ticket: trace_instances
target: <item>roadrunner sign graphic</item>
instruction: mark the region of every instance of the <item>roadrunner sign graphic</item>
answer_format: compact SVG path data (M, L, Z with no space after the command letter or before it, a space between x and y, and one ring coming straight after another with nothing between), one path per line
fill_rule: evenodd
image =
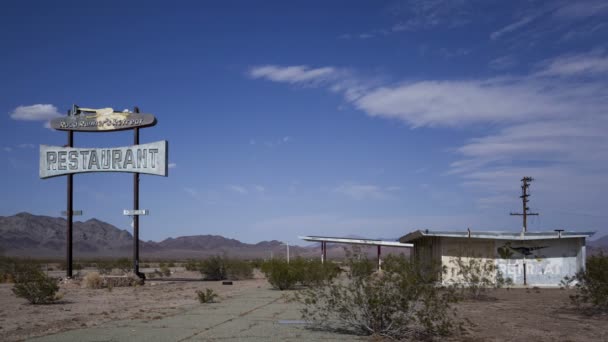
M99 109L83 108L75 106L75 110L66 117L57 118L52 120L50 124L52 128L59 130L70 131L86 131L90 132L111 131L116 131L136 128L137 127L145 127L154 126L157 122L155 116L151 114L142 114L129 112L127 111L123 112L115 111L111 108L103 108Z

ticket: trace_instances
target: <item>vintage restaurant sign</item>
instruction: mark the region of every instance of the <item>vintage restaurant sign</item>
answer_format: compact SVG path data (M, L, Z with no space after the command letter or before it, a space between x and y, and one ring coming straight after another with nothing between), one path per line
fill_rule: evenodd
M157 122L155 116L151 114L142 114L127 112L115 112L112 108L92 109L84 109L79 109L78 114L72 115L51 120L51 127L58 130L71 131L103 132L124 130L142 127L154 126Z
M125 172L167 176L168 160L168 144L165 140L156 142L125 147L103 148L76 148L42 145L40 147L40 164L39 173L41 179L70 174L92 172Z

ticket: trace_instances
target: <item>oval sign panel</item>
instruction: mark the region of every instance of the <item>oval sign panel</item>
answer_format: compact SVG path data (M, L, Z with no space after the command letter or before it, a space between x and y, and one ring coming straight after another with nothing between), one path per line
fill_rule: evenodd
M76 131L99 132L117 131L131 129L139 127L148 127L153 126L158 122L153 114L143 114L127 112L116 112L109 108L97 110L81 111L79 114L58 118L51 120L50 124L53 129L67 131Z

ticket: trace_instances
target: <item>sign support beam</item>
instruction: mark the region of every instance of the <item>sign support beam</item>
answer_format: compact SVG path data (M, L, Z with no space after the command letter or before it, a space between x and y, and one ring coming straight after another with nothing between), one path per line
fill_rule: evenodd
M139 215L133 215L133 237L134 241L133 250L133 267L134 274L143 280L145 280L145 275L139 272ZM140 177L139 173L133 173L133 191L134 195L133 200L133 208L135 211L139 210L139 187ZM139 145L139 127L134 127L134 144L135 146ZM134 113L139 113L140 111L137 105L134 109Z
M72 249L73 238L72 240L73 234L73 175L71 174L67 176L67 221L66 244L66 257L67 261L66 266L66 277L71 279L73 275L72 260L73 254L72 256L73 247ZM68 140L67 147L73 147L73 131L68 131Z

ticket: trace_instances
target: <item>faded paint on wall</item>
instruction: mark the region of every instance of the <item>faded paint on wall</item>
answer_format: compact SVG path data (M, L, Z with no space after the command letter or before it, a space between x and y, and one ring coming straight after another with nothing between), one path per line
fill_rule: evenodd
M582 250L584 246L584 238L570 238L568 239L558 239L523 241L495 241L496 249L496 265L503 275L512 279L515 284L523 285L523 271L525 262L527 285L555 286L560 284L564 277L573 275L584 266L584 254Z
M463 281L457 274L457 265L455 261L459 256L466 263L471 258L479 259L483 263L489 263L495 266L496 270L501 272L504 278L510 278L516 285L523 285L523 266L525 260L527 284L531 286L558 286L565 276L572 276L584 266L585 256L585 238L570 238L522 241L518 240L473 239L445 237L426 237L416 240L414 254L424 263L439 263L448 271L441 276L442 283L446 284ZM497 272L487 275L492 281L496 280Z

